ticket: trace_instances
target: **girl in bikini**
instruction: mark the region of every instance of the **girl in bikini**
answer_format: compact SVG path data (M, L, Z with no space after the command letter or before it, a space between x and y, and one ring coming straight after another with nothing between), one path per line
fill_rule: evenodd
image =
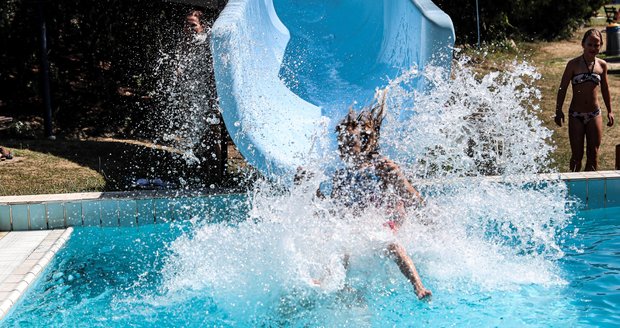
M570 171L576 172L581 170L582 160L584 153L584 142L586 147L586 158L585 171L596 171L598 166L598 153L602 136L602 123L601 110L598 99L599 86L607 109L608 127L614 126L614 117L612 111L607 74L607 63L603 60L596 57L604 43L601 32L595 29L589 29L584 35L582 41L583 54L569 61L566 66L557 95L555 122L560 128L565 120L562 108L566 96L568 85L572 84L573 93L569 109L568 128L571 148Z

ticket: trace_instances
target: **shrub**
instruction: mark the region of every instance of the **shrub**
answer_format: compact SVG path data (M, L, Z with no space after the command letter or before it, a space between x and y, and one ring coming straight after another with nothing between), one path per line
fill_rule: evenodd
M508 1L486 0L478 0L478 4L480 20L481 41L488 42L509 38L524 40L551 40L570 36L578 27L588 22L591 16L602 6L611 1L605 0L516 0ZM472 0L465 1L455 0L435 0L434 2L452 18L455 27L458 44L477 43L476 7L476 1Z

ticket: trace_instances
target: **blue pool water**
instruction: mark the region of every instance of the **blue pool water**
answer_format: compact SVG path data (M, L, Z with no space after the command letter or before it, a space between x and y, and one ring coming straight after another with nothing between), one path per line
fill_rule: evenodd
M579 229L577 238L569 241L566 245L566 255L562 261L562 267L567 273L569 281L568 296L572 298L579 313L579 322L585 325L617 327L620 323L620 208L593 210L581 213L582 219L575 224Z
M372 258L381 274L351 268L349 289L327 292L311 288L280 289L275 297L267 292L261 301L274 304L247 304L257 300L228 294L229 304L220 304L223 292L235 290L234 286L195 284L194 287L173 288L163 273L172 250L173 241L191 234L200 224L191 220L132 228L102 228L94 227L76 228L72 237L36 283L0 324L4 327L163 327L303 326L382 327L386 326L445 327L617 327L620 321L620 208L580 212L566 230L561 244L565 255L554 264L558 278L535 284L530 283L499 287L493 286L486 288L464 276L448 279L444 277L428 277L424 263L420 264L421 275L434 294L431 302L417 301L391 261L380 257ZM235 224L220 224L234 230ZM206 255L197 250L195 256L199 258ZM248 252L248 261L254 256Z

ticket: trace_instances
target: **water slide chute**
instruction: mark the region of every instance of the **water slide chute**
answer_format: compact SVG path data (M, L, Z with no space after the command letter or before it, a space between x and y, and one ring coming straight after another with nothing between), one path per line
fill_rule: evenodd
M354 102L364 105L371 101L376 89L384 87L390 79L413 67L422 68L429 63L449 67L454 39L454 30L450 18L429 0L230 0L213 26L211 40L216 83L222 115L229 133L240 152L250 164L267 176L290 176L296 169L335 150L336 140L333 128ZM421 81L416 87L424 88Z

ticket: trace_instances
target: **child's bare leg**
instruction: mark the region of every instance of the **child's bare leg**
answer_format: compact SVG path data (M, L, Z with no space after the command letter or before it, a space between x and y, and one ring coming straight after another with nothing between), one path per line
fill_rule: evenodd
M400 245L396 243L392 243L388 246L388 250L393 257L400 270L406 278L410 281L414 288L416 294L419 299L421 299L432 296L432 292L424 287L422 283L421 279L413 262L409 256L406 253L405 249Z

